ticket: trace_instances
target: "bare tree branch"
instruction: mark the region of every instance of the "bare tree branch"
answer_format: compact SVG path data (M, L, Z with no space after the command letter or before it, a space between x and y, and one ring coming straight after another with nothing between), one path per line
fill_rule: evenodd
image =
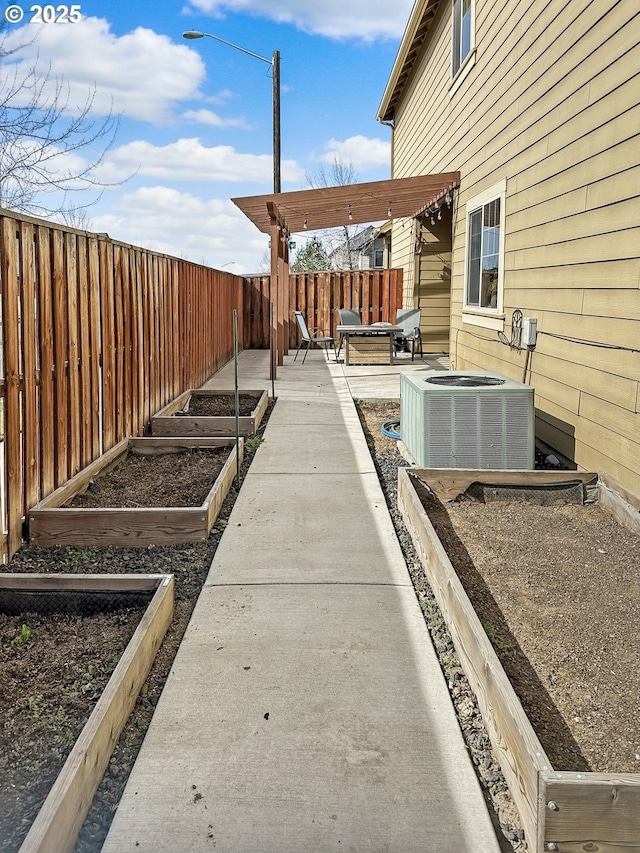
M367 246L357 239L363 230L345 223L342 227L327 229L320 232L323 248L333 268L346 268L350 270L356 269L358 265L358 258ZM358 173L352 163L335 158L329 167L322 164L314 174L307 172L305 176L309 186L314 189L325 188L335 186L345 186L358 183L360 179Z
M26 67L12 59L26 44L7 50L3 33L0 27L0 206L30 214L71 218L84 222L87 217L81 213L97 202L105 188L120 185L125 181L107 182L98 179L96 172L114 143L119 125L119 117L111 109L102 119L96 120L92 116L96 91L90 89L83 104L72 104L71 87L62 80L52 77L50 67L45 71L39 69L38 60ZM96 144L100 146L97 156L92 150Z

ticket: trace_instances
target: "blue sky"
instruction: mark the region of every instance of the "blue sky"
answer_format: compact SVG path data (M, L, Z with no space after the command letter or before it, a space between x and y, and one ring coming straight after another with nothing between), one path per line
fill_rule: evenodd
M270 59L275 49L281 52L282 118L282 191L308 187L307 176L337 158L353 164L361 181L384 179L390 176L390 131L374 119L412 6L412 0L211 0L107 2L88 0L80 4L81 20L76 23L27 24L31 2L17 2L26 14L23 23L8 26L5 45L22 45L37 34L36 40L11 58L21 63L37 60L70 87L73 103L84 104L88 92L95 87L93 111L97 121L112 107L121 117L117 139L97 172L100 180L126 183L105 190L98 203L89 209L90 230L109 233L113 238L239 273L256 272L264 261L268 242L228 199L272 191L272 84L269 65L213 40L185 41L181 34L190 28L210 33ZM74 154L90 158L90 151ZM298 246L309 236L299 235Z

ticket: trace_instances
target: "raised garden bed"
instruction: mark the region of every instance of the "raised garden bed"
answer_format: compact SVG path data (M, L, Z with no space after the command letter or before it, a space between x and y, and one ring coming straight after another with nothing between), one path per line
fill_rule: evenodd
M24 667L37 651L40 626L46 633L46 616L41 627L37 613L57 614L57 620L71 619L69 628L73 633L73 618L81 614L85 632L92 615L103 616L105 609L117 613L119 608L142 604L141 618L55 780L33 822L24 810L40 795L21 786L16 792L18 815L10 824L20 834L24 822L31 825L20 849L21 853L65 853L72 850L83 822L116 744L150 670L173 615L173 575L103 575L11 573L0 575L0 612L7 624L18 615L22 628L3 655L2 667L9 667L3 678L3 697L6 703L10 686L14 683L11 667ZM60 684L41 686L48 696L40 695L36 676L27 677L23 692L29 700L24 712L41 720L45 729L59 728L61 749L72 734L64 702L81 703L86 692L94 690L102 674L87 664L76 667L68 666L60 677ZM14 697L17 705L3 707L3 729L7 739L20 731L20 698ZM34 765L31 781L37 788L41 771ZM3 776L8 776L11 760L3 755L1 759L8 761ZM101 622L99 630L104 631L108 623ZM31 751L23 760L33 760ZM3 814L8 807L3 796ZM33 655L28 647L34 644Z
M202 390L190 390L180 395L171 403L159 411L151 420L151 431L154 436L227 436L236 435L235 391ZM256 433L269 403L267 391L252 390L239 392L239 435L248 436Z
M637 772L638 648L626 635L638 621L638 548L640 544L640 502L604 477L582 472L398 469L398 503L468 679L473 688L496 754L521 818L530 851L640 851L640 776ZM592 665L603 678L598 684L588 680ZM613 673L614 696L607 695L606 676ZM589 731L596 719L607 732ZM566 730L556 742L554 725ZM612 752L619 764L609 767ZM574 486L560 488L561 482L572 481ZM559 545L568 549L564 559ZM525 708L535 717L535 727Z
M80 472L29 511L29 539L38 546L66 545L88 546L95 545L140 546L199 541L208 537L243 455L243 438L237 448L234 440L229 438L127 438ZM165 505L163 482L170 483L173 495L177 479L184 481L185 487L180 497L171 505ZM199 480L199 488L193 487Z

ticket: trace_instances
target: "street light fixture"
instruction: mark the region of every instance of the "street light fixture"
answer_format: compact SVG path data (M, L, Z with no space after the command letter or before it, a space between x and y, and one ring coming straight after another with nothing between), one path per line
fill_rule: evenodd
M274 50L272 60L209 33L192 30L183 33L183 37L188 40L193 40L208 37L242 52L266 63L272 67L273 81L273 185L274 193L281 193L281 141L280 118L280 52Z

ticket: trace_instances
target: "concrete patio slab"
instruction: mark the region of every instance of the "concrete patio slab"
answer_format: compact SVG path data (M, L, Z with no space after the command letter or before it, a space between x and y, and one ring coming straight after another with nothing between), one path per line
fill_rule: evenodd
M287 423L265 434L265 440L251 465L253 473L258 474L278 470L282 472L338 474L351 473L369 473L375 470L367 447L364 442L354 442L345 428L329 427L325 424L307 423L303 424ZM276 408L280 407L281 402L279 398ZM286 401L281 404L286 407Z
M346 396L342 402L330 402L326 399L320 399L297 401L280 397L279 402L272 414L269 422L272 428L295 424L299 425L330 426L340 425L351 419L355 423L359 421L356 409L350 396Z
M339 850L403 853L431 851L496 853L497 844L451 708L445 686L411 589L355 585L327 586L243 585L205 588L180 650L180 662L173 670L110 831L103 853L217 850L274 853Z
M237 582L344 583L368 582L411 585L385 502L381 494L377 474L250 474L250 488L241 490L229 521L229 527L242 526L245 539L243 549L238 549L231 537L223 537L215 555L207 583ZM354 507L360 508L357 520L353 516ZM246 560L247 550L254 555L251 561Z

